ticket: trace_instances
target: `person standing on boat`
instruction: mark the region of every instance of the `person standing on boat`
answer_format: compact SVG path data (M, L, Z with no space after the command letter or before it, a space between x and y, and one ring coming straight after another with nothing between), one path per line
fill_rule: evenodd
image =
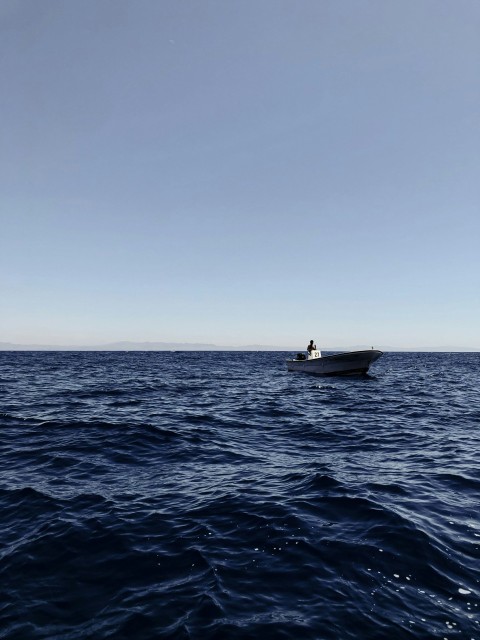
M314 345L313 338L308 345L307 348L308 354L311 355L311 352L315 350L316 350L316 345Z

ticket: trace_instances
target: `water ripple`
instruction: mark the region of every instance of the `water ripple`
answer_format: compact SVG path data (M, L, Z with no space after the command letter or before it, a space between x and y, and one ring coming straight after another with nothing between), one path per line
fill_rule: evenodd
M286 373L282 353L0 353L1 512L0 549L0 637L8 640L109 638L242 639L261 637L298 639L479 638L480 576L480 528L477 497L480 487L479 354L386 354L367 377L324 379Z

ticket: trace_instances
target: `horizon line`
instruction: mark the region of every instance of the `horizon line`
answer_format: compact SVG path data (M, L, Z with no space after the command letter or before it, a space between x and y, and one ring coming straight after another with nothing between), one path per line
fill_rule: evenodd
M51 344L0 342L0 351L173 351L296 351L306 350L299 347L277 345L253 344L236 345L219 345L212 343L167 342L159 341L132 341L125 340L96 344ZM462 347L450 345L428 347L424 346L411 346L405 347L389 345L383 345L374 347L382 351L422 352L480 352L480 347ZM370 345L357 344L344 347L332 346L320 348L323 351L356 350L362 350L374 348Z

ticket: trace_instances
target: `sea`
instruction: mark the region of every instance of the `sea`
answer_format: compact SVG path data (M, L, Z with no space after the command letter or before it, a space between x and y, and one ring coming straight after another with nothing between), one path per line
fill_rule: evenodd
M253 639L332 640L365 639L480 639L480 353L385 353L363 377L318 377L286 371L285 359L293 354L278 352L0 352L0 638L8 640L152 639L205 640Z

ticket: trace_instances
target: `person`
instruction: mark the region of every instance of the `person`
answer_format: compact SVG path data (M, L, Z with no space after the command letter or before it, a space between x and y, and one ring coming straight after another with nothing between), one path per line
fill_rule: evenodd
M316 345L315 345L313 340L310 340L310 342L307 347L308 354L311 355L311 352L315 350L316 350Z

